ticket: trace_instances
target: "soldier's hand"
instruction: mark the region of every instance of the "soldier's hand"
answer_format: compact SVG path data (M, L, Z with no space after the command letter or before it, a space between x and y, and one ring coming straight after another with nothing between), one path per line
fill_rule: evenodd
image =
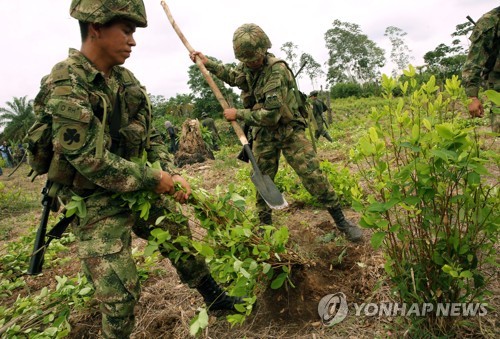
M195 51L190 53L190 57L193 62L196 62L196 56L198 56L203 64L205 65L208 61L208 58L202 53L198 51Z
M181 203L185 203L189 198L191 194L191 189L189 184L184 178L179 175L176 174L172 176L172 179L174 183L174 187L176 188L175 192L173 194L174 199L179 202Z
M227 121L235 121L236 119L236 111L238 111L234 108L227 108L229 109L224 109L224 110L223 114Z
M472 102L468 105L468 109L470 114L472 118L477 117L483 117L484 113L484 108L480 100L476 97L472 97Z
M161 176L160 181L156 187L154 191L159 194L163 194L166 193L170 195L171 195L175 193L175 187L174 182L171 175L167 172L163 171L161 171Z

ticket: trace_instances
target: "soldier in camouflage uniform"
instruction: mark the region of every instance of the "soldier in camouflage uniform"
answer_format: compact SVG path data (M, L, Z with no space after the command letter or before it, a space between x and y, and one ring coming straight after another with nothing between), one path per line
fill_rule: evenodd
M319 139L320 136L324 136L328 141L333 142L333 141L327 130L325 128L326 123L323 114L328 109L326 105L323 101L318 98L318 91L312 91L309 96L311 100L313 108L313 112L317 128L315 132L315 139Z
M220 149L217 141L220 141L221 139L218 133L218 131L216 127L214 119L209 116L208 113L204 112L201 115L202 119L201 124L211 132L211 138L212 142L213 150L217 151Z
M81 50L70 49L68 58L54 66L50 74L43 78L40 91L35 100L35 108L38 116L52 116L52 140L54 152L47 176L59 189L57 194L65 203L75 194L85 198L87 215L76 220L73 230L77 239L78 253L84 272L95 287L95 299L99 302L102 315L102 336L106 338L128 338L134 327L134 307L138 302L140 291L139 278L131 252L132 232L147 240L152 229L158 227L169 231L173 236L180 235L191 236L185 216L171 208L175 216L154 227L155 221L173 201L186 202L191 192L190 186L172 167L160 136L152 130L150 103L145 89L129 70L120 66L130 55L132 48L136 45L133 35L137 27L147 27L146 13L142 0L73 0L70 7L70 15L79 21L82 38ZM234 305L239 299L227 296L213 280L203 258L188 255L184 260L172 261L182 281L199 290L210 309L234 309ZM149 222L138 219L121 199L113 198L115 193L140 191L154 191L163 197L151 208ZM145 149L150 162L160 161L163 170L142 166L129 160L133 157L140 157ZM166 257L171 253L163 247L160 252Z
M362 230L345 219L337 196L325 175L321 171L311 141L304 136L306 123L299 111L299 96L293 75L286 63L267 51L272 46L269 38L259 26L253 23L243 25L234 31L233 44L235 56L240 62L235 68L214 62L200 52L193 52L190 56L193 61L198 56L210 71L221 80L242 90L241 97L244 105L243 109L230 108L223 111L227 121L239 120L252 127L253 149L260 170L274 179L279 167L279 159L282 154L301 179L306 189L326 207L332 216L338 228L345 233L348 239L355 242L362 240ZM261 224L272 224L271 210L257 193L257 208Z
M171 122L170 121L166 121L164 126L166 130L169 137L170 142L169 151L171 154L175 154L177 152L178 148L178 143L175 128Z
M464 87L467 95L473 100L468 106L471 117L482 117L484 113L484 108L478 96L480 86L483 86L487 89L492 89L500 93L500 6L483 15L479 20L478 20L470 37L471 44L466 62L464 66L462 74ZM500 108L493 104L490 114L492 128L494 132L500 133Z

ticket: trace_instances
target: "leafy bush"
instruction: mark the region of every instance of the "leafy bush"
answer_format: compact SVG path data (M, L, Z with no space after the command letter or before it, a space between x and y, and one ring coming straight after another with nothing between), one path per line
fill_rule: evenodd
M353 196L352 192L361 192L361 188L359 186L359 179L357 175L353 173L346 167L342 167L325 160L320 163L320 167L322 171L326 174L329 181L332 185L336 193L340 200L341 205L346 206L352 206Z
M287 282L292 285L289 275L293 266L303 264L302 259L287 247L288 237L288 229L284 227L278 229L273 226L256 226L256 221L245 214L246 200L236 192L234 185L229 186L229 192L221 192L219 188L213 196L202 189L192 186L192 197L190 203L193 209L194 217L190 221L204 230L203 234L197 234L191 239L185 236L172 237L168 231L157 228L151 231L151 237L145 250L145 255L153 255L163 248L168 250L170 259L175 261L180 260L188 254L203 256L210 268L211 273L216 281L225 285L228 293L234 296L243 297L244 304L234 306L239 313L227 315L227 320L233 325L243 323L252 310L257 298L257 293L268 285L274 289L280 288ZM164 199L165 204L171 206L174 200L146 191L115 194L115 198L120 198L135 212L139 213L141 218L148 220L150 207L155 199ZM206 309L202 309L191 321L191 332L195 334L208 325ZM148 221L158 225L163 219L185 221L187 217L178 213L167 211L155 220ZM67 207L70 213L85 209L78 207L82 201L74 197L75 206ZM137 162L157 168L160 163L148 164L145 156Z
M333 99L341 98L356 97L361 97L362 90L361 86L357 83L339 83L333 86L332 85L330 92Z
M433 77L426 83L418 87L414 78L415 70L411 68L404 74L410 79L402 83L384 76L382 82L385 97L391 99L394 88L399 87L403 94L396 105L373 110L371 117L374 124L361 139L351 154L368 186L368 196L362 199L360 194L353 194L357 197L354 207L362 213L361 225L374 231L371 242L376 249L382 246L386 257L385 269L394 284L395 290L405 303L434 303L451 302L464 303L482 301L487 292L488 277L484 270L486 265L495 263L496 252L494 245L498 238L499 206L500 200L497 187L488 183L489 173L485 165L492 160L498 162L498 154L485 150L481 139L476 130L462 127L455 121L457 115L456 107L464 107L465 95L457 77L446 80L445 91L440 93ZM423 325L434 334L451 333L454 317L443 318L427 317Z

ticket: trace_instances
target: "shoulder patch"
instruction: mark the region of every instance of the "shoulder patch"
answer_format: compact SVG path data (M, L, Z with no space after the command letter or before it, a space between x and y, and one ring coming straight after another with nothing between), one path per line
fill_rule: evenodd
M51 73L51 76L54 82L70 79L69 70L68 66L66 63L62 62L54 66Z
M68 95L72 93L72 86L56 86L53 91L53 94L59 96L64 96Z
M271 79L271 80L267 82L263 88L263 92L266 93L276 89L280 87L281 85L281 83L279 79Z
M61 146L65 149L71 151L77 150L83 146L85 142L86 138L87 129L81 124L65 124L59 129L58 134L58 139Z
M90 117L84 114L82 106L79 105L68 100L54 100L51 102L54 107L54 115L55 115L72 120L82 122L88 123L90 121Z

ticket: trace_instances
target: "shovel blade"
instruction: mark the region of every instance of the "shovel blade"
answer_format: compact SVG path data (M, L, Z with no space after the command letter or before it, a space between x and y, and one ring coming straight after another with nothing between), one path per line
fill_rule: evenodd
M270 208L275 209L282 209L288 206L287 202L282 194L268 175L264 175L260 172L254 172L251 177L251 180L254 184L257 190L261 196L269 206Z

